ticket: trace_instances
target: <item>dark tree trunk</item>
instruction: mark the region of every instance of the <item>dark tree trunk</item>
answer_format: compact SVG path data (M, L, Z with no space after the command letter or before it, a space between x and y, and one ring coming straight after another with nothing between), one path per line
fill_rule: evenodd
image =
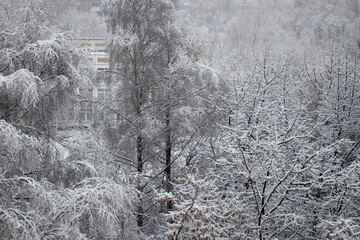
M143 169L142 153L143 151L143 139L140 132L139 134L138 132L137 143L137 147L136 145L137 151L137 171L139 175L142 173ZM137 213L137 223L139 227L142 227L143 225L143 209L141 201L141 196L140 196L139 197L139 203ZM140 192L142 191L141 181L139 178L138 187L139 192ZM139 193L139 195L141 194Z
M166 117L165 121L166 125L166 133L165 140L166 144L165 153L166 160L165 173L165 191L169 193L170 193L172 189L171 180L171 154L172 150L171 137L171 132L170 119L171 117L170 112L170 108L168 107L166 111L165 117ZM173 204L171 200L170 200L168 201L167 202L167 211L171 211L173 208Z

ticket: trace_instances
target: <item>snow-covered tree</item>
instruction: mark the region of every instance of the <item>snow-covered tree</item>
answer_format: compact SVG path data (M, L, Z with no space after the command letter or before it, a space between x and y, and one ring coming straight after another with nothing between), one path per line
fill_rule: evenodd
M168 221L167 226L168 230L166 234L167 239L251 239L246 236L250 230L246 228L246 216L241 202L233 191L224 191L220 190L216 183L216 175L210 175L203 179L199 179L193 174L187 172L188 170L185 165L182 170L184 171L184 177L180 179L178 184L175 184L175 195L160 194L158 201L166 201L168 197L174 200L174 210L168 214Z
M357 183L358 177L356 171L358 167L359 155L358 149L359 141L359 133L357 125L359 112L358 92L359 84L357 79L358 71L358 56L354 52L354 48L349 45L333 41L327 43L317 57L304 64L304 74L300 77L308 83L308 90L306 95L309 99L313 99L309 107L314 123L318 124L318 128L311 141L315 143L316 149L323 147L327 148L326 152L313 166L305 177L310 180L303 186L308 186L309 190L306 194L306 202L310 205L314 215L311 219L311 224L321 226L320 230L314 228L309 236L318 237L327 235L331 237L348 236L355 237L358 233L359 223L356 218L359 203L356 199L359 191ZM343 222L351 222L351 231L347 232L349 225L341 227L337 224Z
M150 181L139 182L139 187L143 192L145 187L150 187L149 182L161 180L160 176L164 176L163 184L166 192L171 192L171 171L173 163L183 155L189 144L194 138L194 134L191 129L191 120L198 102L193 100L209 83L205 81L211 80L211 71L203 64L197 63L196 55L199 48L194 40L186 35L183 27L178 20L176 1L150 1L109 1L105 3L104 10L109 28L113 35L110 37L109 48L112 54L111 58L116 77L116 81L120 82L117 96L119 108L113 107L118 117L122 120L118 127L119 138L128 147L129 143L133 144L136 154L135 160L133 150L122 148L118 155L137 168L138 173L150 177ZM141 209L139 205L139 226L143 225ZM167 210L172 210L172 203L167 202ZM117 112L120 107L124 110Z
M103 7L104 13L107 18L108 29L111 33L109 48L111 52L111 57L113 69L119 69L118 74L118 81L121 81L121 87L118 95L124 99L121 102L126 113L117 113L126 125L127 130L125 134L128 137L124 140L129 144L134 145L136 158L134 162L139 176L138 190L142 191L141 175L146 171L145 165L157 153L152 152L154 136L158 135L162 124L156 118L156 106L153 101L158 85L158 77L156 73L159 69L161 62L161 55L164 50L164 46L161 40L173 20L175 6L172 1L138 1L132 0L130 1L109 1L105 2ZM138 226L142 227L144 225L143 214L144 210L142 204L139 204L138 211ZM127 159L132 159L133 153L129 151Z
M110 236L132 236L120 226L125 226L133 216L131 212L133 201L136 197L136 192L133 188L125 186L126 182L121 182L119 178L110 179L103 173L96 170L100 164L94 165L89 160L90 150L82 146L81 150L88 152L84 159L75 158L76 151L65 145L65 147L42 138L32 137L20 132L13 126L1 119L0 124L1 173L0 177L1 193L0 218L2 223L0 230L3 237L10 239L49 239L54 238L75 239L84 239Z
M91 142L89 137L81 139L78 132L70 137L69 132L57 132L56 125L79 85L86 80L81 67L87 62L81 50L75 46L72 34L59 31L56 27L46 1L38 0L16 2L4 0L0 4L0 164L0 236L6 239L94 239L115 237L136 238L131 232L124 229L134 218L132 212L137 192L122 175L111 169L103 157L95 156L92 151L101 151L101 146L98 141Z
M218 186L225 191L234 191L244 208L247 218L244 224L255 231L247 233L249 238L270 239L280 238L311 239L340 236L355 237L358 233L358 224L355 218L358 202L355 197L358 193L357 175L354 171L358 165L358 129L351 123L357 120L356 86L356 59L349 49L336 45L330 45L330 51L318 50L313 62L308 59L300 61L293 55L278 56L267 49L260 54L254 53L254 58L235 61L233 65L230 61L223 75L228 85L213 101L215 108L222 112L218 123L222 131L209 145L212 152L209 156L217 161L213 170L218 178Z

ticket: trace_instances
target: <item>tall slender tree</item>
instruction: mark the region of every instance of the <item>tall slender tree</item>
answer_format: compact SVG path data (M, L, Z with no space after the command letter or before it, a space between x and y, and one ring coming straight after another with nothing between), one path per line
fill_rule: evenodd
M159 77L156 72L163 71L164 65L162 57L166 47L162 40L168 29L174 19L175 3L171 1L167 1L163 0L159 1L150 0L142 1L135 0L123 1L107 1L104 5L104 13L107 18L107 24L111 34L109 45L113 69L118 71L121 83L122 90L120 94L123 100L122 101L126 116L119 114L126 123L128 130L126 134L131 138L134 145L136 158L135 162L137 172L139 176L138 183L138 189L141 193L143 189L141 178L144 172L144 165L151 159L154 135L150 132L160 128L153 125L160 124L156 118L156 106L154 102L159 84ZM138 207L138 227L144 226L143 217L144 210L141 202Z

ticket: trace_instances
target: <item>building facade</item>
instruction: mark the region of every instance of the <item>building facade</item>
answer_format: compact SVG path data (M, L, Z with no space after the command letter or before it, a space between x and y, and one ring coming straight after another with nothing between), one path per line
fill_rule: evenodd
M94 71L93 77L89 83L77 89L77 97L70 109L64 124L67 127L95 127L109 121L116 121L116 116L113 112L109 111L109 107L108 107L113 99L114 85L110 80L109 64L110 62L109 57L109 53L107 52L104 39L96 38L79 40L79 45L87 49L88 53L88 60Z

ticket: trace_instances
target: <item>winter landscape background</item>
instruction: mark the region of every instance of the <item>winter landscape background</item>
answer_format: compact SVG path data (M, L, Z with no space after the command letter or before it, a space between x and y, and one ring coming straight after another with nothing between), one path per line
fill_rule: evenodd
M0 0L0 239L260 239L360 239L360 0L102 0Z

